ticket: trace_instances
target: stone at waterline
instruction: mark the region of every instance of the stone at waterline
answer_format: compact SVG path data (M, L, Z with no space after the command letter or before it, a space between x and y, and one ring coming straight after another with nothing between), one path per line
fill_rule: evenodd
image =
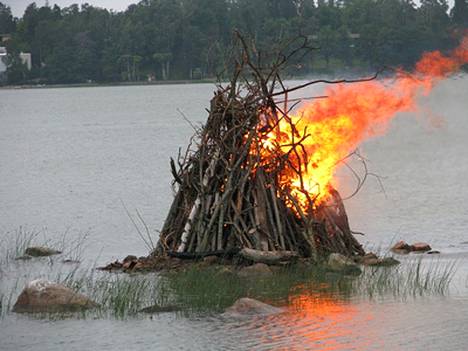
M428 251L427 254L440 254L440 251L436 250L430 250L432 251Z
M391 249L392 252L399 254L406 254L410 252L411 250L411 246L404 241L398 241Z
M176 312L181 310L182 309L178 306L172 305L165 306L154 305L147 307L146 307L140 310L139 312L143 313L154 314L163 313Z
M123 263L131 262L133 261L137 261L138 259L138 257L134 255L128 255L123 259Z
M25 251L25 255L28 255L34 257L45 257L59 254L62 252L57 250L45 247L42 247L39 246L35 247L28 247Z
M219 258L216 256L208 256L203 258L203 264L208 265L213 265L218 263L219 262Z
M79 260L69 259L66 259L62 260L62 263L67 264L79 264L80 262Z
M277 314L283 312L283 309L273 306L251 298L240 298L230 307L226 309L224 315L230 317L234 316L265 315Z
M432 249L430 245L426 243L420 242L419 242L411 245L411 251L416 252L424 252L429 251Z
M432 249L430 245L426 243L422 242L418 242L411 245L410 245L403 241L398 241L391 249L392 252L399 254L407 254L411 252L424 252L429 251Z
M269 266L263 263L257 263L252 265L244 267L237 273L241 277L262 276L269 276L273 275L273 273Z
M23 290L17 300L13 308L13 312L22 313L57 312L67 312L84 310L93 308L98 306L96 303L84 295L78 293L63 285L45 280L39 279L30 282Z
M341 254L337 253L333 253L329 255L327 262L327 268L332 271L346 274L357 275L361 274L362 272L358 265L351 259Z
M396 265L400 263L400 262L392 257L379 257L374 253L370 252L362 256L356 257L355 260L356 263L366 266L381 266L383 267Z

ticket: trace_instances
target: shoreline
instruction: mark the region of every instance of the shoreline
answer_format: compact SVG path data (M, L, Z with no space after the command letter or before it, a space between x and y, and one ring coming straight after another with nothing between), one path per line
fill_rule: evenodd
M35 84L13 85L8 85L0 86L0 90L10 90L33 89L43 89L66 88L95 87L102 87L135 86L146 86L169 85L201 84L213 84L217 82L216 79L204 79L200 80L178 80L156 81L149 82L145 81L127 82L119 82L97 83L80 83L58 84Z
M206 84L215 84L219 82L216 78L207 78L205 79L191 79L156 81L112 82L106 82L100 83L96 82L88 83L74 83L52 84L33 84L11 85L0 85L0 90L35 89L71 88L90 87L117 87L121 86L125 87L132 86L147 86L170 85ZM344 75L344 71L338 71L336 72L331 72L327 74L319 73L315 76L308 75L290 76L285 80L310 80L312 76L315 79L320 78L341 77ZM348 72L348 78L352 78L365 77L369 75L372 75L376 72L365 70L351 71ZM228 83L228 80L222 81L222 83Z

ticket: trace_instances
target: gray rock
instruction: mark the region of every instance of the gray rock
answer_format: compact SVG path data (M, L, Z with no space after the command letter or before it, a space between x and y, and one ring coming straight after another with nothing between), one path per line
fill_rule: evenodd
M254 299L248 298L240 298L230 307L225 311L225 315L230 317L233 316L237 316L266 315L277 314L283 312L283 309L269 305L260 301Z
M256 263L256 264L242 268L238 273L239 276L244 277L259 276L257 275L265 276L269 276L273 275L273 273L269 266L263 263Z
M22 313L51 312L63 312L84 310L97 307L97 304L84 295L75 292L69 288L60 284L44 280L39 279L30 282L21 293L16 302L13 308L13 312Z
M34 257L44 257L59 254L62 252L50 248L44 247L28 247L25 251L25 255L28 255Z
M67 264L79 264L80 262L79 260L69 259L66 259L62 260L62 263Z
M162 306L157 305L153 305L153 306L146 307L139 311L139 312L143 313L154 314L162 313L175 312L179 311L182 309L179 307L174 305Z
M362 264L370 266L387 267L396 265L400 264L400 261L397 260L392 257L387 257L383 258L379 258L370 260Z
M427 254L440 254L441 252L437 250L430 250L432 251L428 251Z
M351 259L341 254L337 253L333 253L328 256L327 266L331 271L354 275L358 275L362 272L358 265Z
M356 257L356 262L365 266L391 266L399 264L400 262L392 257L386 257L382 258L371 252L361 257Z

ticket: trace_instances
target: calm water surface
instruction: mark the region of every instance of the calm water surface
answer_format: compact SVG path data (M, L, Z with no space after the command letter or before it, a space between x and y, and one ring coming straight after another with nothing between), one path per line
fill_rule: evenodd
M345 299L323 296L308 299L298 309L273 317L257 317L239 321L226 320L219 316L184 318L169 314L161 315L151 320L145 317L123 321L105 319L50 321L9 314L0 320L0 350L115 350L124 347L129 350L272 350L468 350L468 290L467 286L468 268L468 184L466 180L468 172L468 77L460 77L441 83L430 96L421 99L421 113L403 114L394 119L386 136L366 142L361 151L368 160L369 169L383 177L384 193L377 181L371 179L359 194L346 202L352 228L367 235L358 238L370 248L387 248L390 243L402 238L408 241L426 241L442 252L439 259L426 255L425 260L457 261L459 266L449 295L410 299ZM47 238L59 240L66 231L75 236L84 231L90 233L83 264L96 261L101 264L128 254L145 255L147 251L126 214L123 203L132 212L137 209L151 228L160 228L172 199L168 162L187 141L193 131L181 114L185 114L193 123L202 123L206 117L206 108L214 86L201 84L139 87L110 87L22 90L0 90L0 236L21 226L46 232ZM45 274L21 262L0 270L0 293L20 276L27 280ZM339 188L344 196L352 192L352 180L347 172L339 172ZM309 93L319 93L322 87L314 87Z

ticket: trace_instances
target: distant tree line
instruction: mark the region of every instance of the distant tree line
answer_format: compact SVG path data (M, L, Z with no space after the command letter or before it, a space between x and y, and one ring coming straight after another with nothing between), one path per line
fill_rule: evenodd
M447 49L455 44L455 35L468 27L468 0L455 0L455 6L450 10L446 0L421 0L419 7L411 0L159 0L143 0L122 12L113 12L88 5L72 5L66 8L29 5L21 18L13 18L9 7L0 2L0 33L10 33L13 38L5 43L12 58L8 61L9 83L35 82L54 83L107 82L146 80L150 77L159 80L211 78L221 71L229 48L234 28L254 39L263 50L274 47L278 42L301 34L310 38L320 49L297 64L291 74L298 75L321 72L330 72L337 69L374 69L383 65L411 66L424 50ZM20 51L32 53L32 68L30 72L15 57Z

